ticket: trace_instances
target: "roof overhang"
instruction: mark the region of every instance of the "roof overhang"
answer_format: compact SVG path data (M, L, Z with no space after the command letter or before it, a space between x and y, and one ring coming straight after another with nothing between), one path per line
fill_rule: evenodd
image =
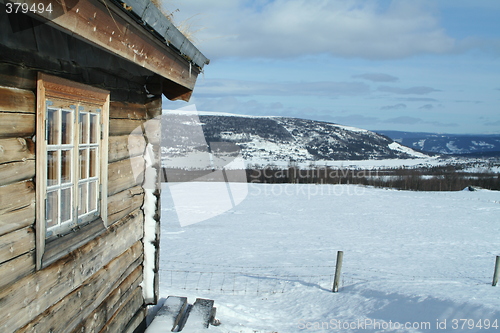
M183 39L176 35L180 40L181 44L192 45L183 47L194 54L198 63L175 47L167 40L158 37L158 32L149 25L143 23L132 15L115 4L105 0L79 0L72 8L68 8L64 1L58 2L50 0L23 0L29 7L43 3L46 9L51 3L51 12L46 11L38 12L34 15L52 26L124 59L149 70L162 78L163 95L172 100L189 100L195 85L197 77L208 60L182 35ZM168 28L173 31L173 25ZM163 16L162 22L167 19Z

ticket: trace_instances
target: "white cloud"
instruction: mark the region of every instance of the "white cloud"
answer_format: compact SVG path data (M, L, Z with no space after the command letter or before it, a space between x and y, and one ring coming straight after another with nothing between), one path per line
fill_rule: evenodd
M251 96L255 95L266 96L321 96L325 97L352 96L368 94L370 90L369 86L364 83L356 82L339 82L329 81L307 82L265 82L238 80L217 79L206 79L197 85L196 90L197 96L206 97L237 96Z
M439 25L438 20L432 11L424 7L421 1L393 1L384 8L385 2L352 0L284 0L247 2L226 0L208 1L190 0L181 5L190 14L202 13L197 19L205 29L199 32L198 39L202 42L200 46L209 58L230 57L291 57L304 55L325 53L343 57L357 57L373 59L388 59L401 58L421 53L445 53L453 51L456 42Z

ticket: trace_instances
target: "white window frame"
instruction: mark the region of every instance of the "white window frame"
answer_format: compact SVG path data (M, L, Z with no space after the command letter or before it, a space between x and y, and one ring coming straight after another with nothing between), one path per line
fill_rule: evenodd
M49 75L39 73L37 82L36 181L36 197L37 201L36 218L36 238L37 270L42 268L87 242L107 227L107 186L109 119L109 92L101 89ZM95 120L91 126L91 119Z

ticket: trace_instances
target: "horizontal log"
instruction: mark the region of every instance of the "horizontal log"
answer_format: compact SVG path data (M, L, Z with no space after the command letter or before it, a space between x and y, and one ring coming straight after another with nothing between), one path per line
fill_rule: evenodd
M17 138L0 139L0 164L13 162L24 161L28 159L35 159L35 146L32 140L19 137Z
M105 266L85 282L82 286L75 290L56 304L39 315L21 330L24 332L67 332L73 330L97 308L117 288L125 289L141 276L142 249L142 245L139 240L128 250Z
M140 186L135 186L135 187L125 190L114 195L108 198L108 224L111 224L122 218L128 214L136 209L141 207L144 201L144 189Z
M120 308L116 312L108 321L105 326L100 332L122 332L125 330L137 311L143 306L143 302L142 288L138 286L137 288L131 290L131 294L129 298L125 300Z
M131 188L142 183L144 178L144 174L145 162L142 156L133 157L133 158L108 164L108 197L129 188Z
M34 194L31 196L32 200L30 204L21 208L13 210L8 212L4 212L0 217L0 235L2 235L34 224L35 220L36 206L34 196Z
M29 90L34 91L36 90L36 83L37 71L26 67L7 63L0 63L0 85L7 87L11 87Z
M142 134L142 126L145 121L143 120L116 119L110 118L109 123L109 135L112 136L124 135L137 134Z
M115 101L110 101L110 118L117 119L127 119L144 120L148 118L146 105L141 104L131 103Z
M35 95L32 91L2 86L0 86L0 111L9 112L31 113L35 113L36 109L36 100Z
M22 278L34 272L35 272L35 260L33 252L29 252L16 258L6 262L0 265L0 289L2 289Z
M16 257L29 252L35 248L35 235L32 227L27 227L22 229L0 236L0 264L12 259Z
M138 210L109 227L103 235L95 239L44 269L17 281L8 287L0 290L0 296L3 312L0 318L0 331L15 331L29 323L37 316L78 288L89 278L112 260L126 251L142 238L144 218L142 211Z
M106 331L109 324L109 320L115 315L117 311L121 309L134 294L137 294L137 290L142 290L139 286L142 281L142 266L139 266L120 285L120 286L113 291L90 315L75 328L71 332L99 332ZM133 313L142 306L142 299L141 304L136 308L131 311ZM122 332L122 330L113 330L109 332ZM142 298L142 293L139 293L141 300Z
M61 237L56 238L46 242L42 262L42 267L45 267L68 254L97 236L101 234L105 231L105 227L101 219L98 219L82 227L76 232L71 232Z
M119 136L112 136L109 138L108 155L108 162L110 163L121 160L136 156L143 155L146 145L146 141L143 135L123 135Z
M6 112L0 112L0 137L29 137L34 135L35 131L35 114L20 113Z
M146 104L148 119L151 119L156 117L160 117L162 114L162 98L158 98Z
M6 213L14 211L30 205L35 202L35 184L31 181L24 181L2 186L0 186L0 222L3 218L2 216Z
M0 186L6 185L17 182L32 179L35 175L35 161L36 160L32 159L16 162L0 164Z
M147 309L144 307L139 310L129 322L122 332L125 333L143 332L146 328L146 324L145 319L146 319Z

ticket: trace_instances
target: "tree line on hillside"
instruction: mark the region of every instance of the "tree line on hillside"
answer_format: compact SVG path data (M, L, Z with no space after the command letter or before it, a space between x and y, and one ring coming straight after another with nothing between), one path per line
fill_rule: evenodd
M378 169L374 170L364 169L348 169L327 167L309 168L300 168L295 166L286 168L271 166L257 168L253 167L245 170L188 170L177 168L163 168L163 180L170 182L205 181L245 181L249 183L259 183L278 184L282 183L309 184L355 184L404 190L427 191L458 191L468 187L472 188L477 187L494 190L500 190L500 174L492 172L466 172L455 166L443 166L420 168L407 168L403 167L391 169Z

